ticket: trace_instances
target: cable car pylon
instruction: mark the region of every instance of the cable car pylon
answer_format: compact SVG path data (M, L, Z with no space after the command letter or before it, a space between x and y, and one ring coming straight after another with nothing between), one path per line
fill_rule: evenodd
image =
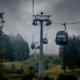
M38 15L33 15L35 19L33 19L33 25L35 25L36 26L38 21L39 23L40 21L40 50L39 63L39 75L38 73L39 80L43 80L42 79L44 76L44 69L43 56L43 22L46 22L46 26L50 26L52 23L52 21L48 18L52 16L50 15L43 15L43 13L42 11L40 15L36 14ZM44 17L45 17L47 19L40 19ZM38 17L38 18L37 19L37 17ZM39 17L40 17L40 18L39 19Z

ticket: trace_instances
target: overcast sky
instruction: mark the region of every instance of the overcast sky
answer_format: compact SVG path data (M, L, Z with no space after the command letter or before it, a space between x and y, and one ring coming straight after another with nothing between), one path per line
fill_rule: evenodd
M39 24L38 26L33 26L32 23L32 18L33 20L32 13L32 0L0 0L0 12L5 12L4 16L4 20L7 22L4 24L3 32L9 35L11 34L11 33L15 35L18 33L20 33L23 37L25 39L29 42L30 45L32 41L32 36L34 37L34 41L36 41L41 42L39 41L40 37L40 28ZM34 5L34 12L35 14L39 14L42 10L45 14L51 15L51 18L50 18L53 22L62 23L67 22L65 23L78 22L80 21L80 0L34 0L35 4ZM44 51L45 55L47 53L58 54L58 50L59 46L55 44L55 38L57 31L61 30L65 30L64 29L63 25L59 25L53 24L50 26L49 27L47 36L48 38L49 44L45 45L44 46ZM69 34L70 35L80 35L80 24L74 24L76 25L70 24L72 25L67 25L67 31ZM43 35L44 37L47 30L48 26L44 26L43 29L44 27L44 35ZM31 51L31 53L34 53L34 51Z

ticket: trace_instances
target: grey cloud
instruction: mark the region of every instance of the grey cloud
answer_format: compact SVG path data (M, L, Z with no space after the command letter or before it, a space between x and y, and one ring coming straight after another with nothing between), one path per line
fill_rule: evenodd
M34 40L39 42L40 36L40 28L39 24L38 26L33 26L32 23L32 0L0 0L0 11L4 11L5 12L4 16L4 20L7 22L4 24L4 32L8 34L12 34L11 33L15 35L18 33L20 33L29 43L30 45L32 40L32 35L34 35ZM51 20L54 22L58 22L62 23L67 22L75 22L80 21L80 0L34 0L35 2L35 11L36 13L42 11L47 14L51 14ZM48 31L48 36L49 44L47 46L47 51L50 53L58 53L58 47L60 47L55 44L55 39L56 33L58 30L62 30L64 29L63 25L59 25L52 24L52 25L48 27L50 27ZM67 25L67 30L71 36L71 34L76 34L78 34L76 35L80 34L79 32L80 26L79 28L80 24L75 24L77 25ZM45 33L47 29L46 25L45 27L44 25L44 36L45 34ZM45 44L44 49L46 49L45 46L46 46Z

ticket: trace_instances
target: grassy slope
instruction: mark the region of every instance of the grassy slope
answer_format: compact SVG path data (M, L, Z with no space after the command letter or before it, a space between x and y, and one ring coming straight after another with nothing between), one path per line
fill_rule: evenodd
M16 69L20 69L22 65L25 72L26 70L27 72L27 68L22 62L16 61L12 62L8 62L3 64L6 65L7 68L12 68L10 67L14 64L16 68Z
M37 59L34 59L34 56L30 56L30 59L26 60L22 62L17 62L19 61L13 62L3 63L9 67L11 67L12 64L15 64L16 68L20 68L23 64L23 66L26 72L27 67L26 69L26 67L30 64L35 64L39 62L39 56L37 56ZM57 65L51 64L53 65L50 65L48 70L44 70L44 75L47 75L51 77L51 78L55 78L53 79L56 80L56 79L60 73L63 73L63 70L61 70L61 65ZM52 59L48 57L44 57L44 62L47 58L50 62L53 62L53 57ZM78 72L72 74L76 74L78 76L79 80L80 80L80 74L79 69L77 70ZM69 69L68 71L67 69L67 73L70 73Z
M64 73L65 72L61 69L61 65L56 65L52 64L50 65L48 70L44 70L44 75L47 75L51 77L51 78L55 78L53 79L56 80L56 79L60 73ZM37 56L37 59L34 59L34 56L31 56L30 59L27 60L22 63L26 64L27 67L28 65L29 64L34 64L39 62L39 56ZM80 70L79 69L74 72L76 73L71 73L67 68L67 75L69 73L77 75L77 76L79 79L80 80L80 71L79 73ZM51 60L51 58L47 56L45 57L44 55L44 62L47 58L48 59L50 63L55 61L54 60L55 57L54 56Z

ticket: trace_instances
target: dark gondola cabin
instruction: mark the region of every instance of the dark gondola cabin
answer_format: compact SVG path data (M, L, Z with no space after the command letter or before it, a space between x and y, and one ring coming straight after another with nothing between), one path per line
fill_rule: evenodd
M43 38L43 44L48 44L48 39L47 38Z
M36 49L40 49L40 46L37 46Z
M58 31L56 35L56 37L55 41L57 45L68 45L68 39L69 41L68 33L65 31Z
M31 45L31 49L34 49L35 48L35 44L33 42Z

